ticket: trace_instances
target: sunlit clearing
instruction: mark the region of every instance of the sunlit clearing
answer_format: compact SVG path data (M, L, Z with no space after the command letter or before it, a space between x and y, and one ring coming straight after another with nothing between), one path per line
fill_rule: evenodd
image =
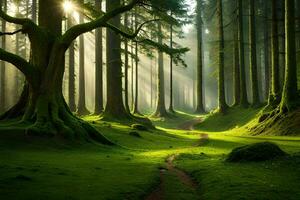
M211 32L207 29L205 29L205 34L209 34Z
M74 9L74 4L70 1L64 1L63 4L63 8L66 13L69 13L73 11Z

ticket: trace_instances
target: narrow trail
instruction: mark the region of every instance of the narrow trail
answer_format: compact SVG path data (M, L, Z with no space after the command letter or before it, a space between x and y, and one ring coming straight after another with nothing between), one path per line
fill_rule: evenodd
M197 182L194 181L192 177L185 172L179 169L174 166L174 160L176 159L176 155L172 155L166 159L166 168L164 168L160 169L160 183L156 189L145 198L145 200L164 200L166 184L166 173L169 172L176 175L180 182L186 186L194 191L196 191L198 186ZM184 123L179 126L178 125L178 129L185 130L192 130L194 129L194 125L198 124L202 122L202 119L198 118L193 120ZM201 146L208 142L209 138L207 134L200 134L200 139L192 146Z

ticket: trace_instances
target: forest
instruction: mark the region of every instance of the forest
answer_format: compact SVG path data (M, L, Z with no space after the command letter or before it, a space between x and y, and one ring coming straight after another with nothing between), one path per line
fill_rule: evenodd
M0 0L0 186L0 200L31 200L35 199L64 200L198 200L276 199L296 200L300 198L300 0Z

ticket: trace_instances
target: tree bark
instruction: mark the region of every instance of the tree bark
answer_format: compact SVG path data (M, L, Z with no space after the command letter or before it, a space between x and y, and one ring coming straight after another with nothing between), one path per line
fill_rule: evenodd
M170 55L170 96L169 109L168 109L170 113L175 113L174 107L173 104L173 57L171 53ZM174 26L170 25L170 47L172 50L173 46L173 27Z
M197 17L196 21L197 29L197 91L196 96L197 94L196 101L196 113L205 113L204 104L203 99L204 101L203 92L203 46L203 37L202 39L203 30L202 23L203 25L202 18L202 11L201 13L202 5L201 7L202 0L197 0Z
M294 0L285 0L285 30L286 36L285 41L286 56L285 61L286 59L285 70L286 70L285 74L285 78L282 96L281 105L281 112L290 112L294 110L297 106L299 106L298 98L297 83L297 69L296 58L295 35L295 4Z
M224 39L223 20L223 9L222 0L218 0L217 3L218 26L219 32L218 31L219 37L219 47L218 51L219 51L218 57L219 67L218 72L219 70L218 79L219 77L218 86L218 111L221 113L225 113L228 106L227 107L225 96L225 83L224 64Z
M121 41L120 36L111 30L107 28L107 37L106 42L107 48L106 52L107 64L107 103L105 108L104 115L115 118L128 118L131 116L126 111L123 103L122 90L122 72L121 49ZM120 6L120 0L106 0L106 6L108 11ZM110 22L118 28L120 24L120 17L118 16L113 18Z
M164 59L163 52L159 51L158 54L158 68L157 87L157 103L156 110L154 114L155 117L167 117L168 115L165 105L165 93L164 74ZM158 33L162 34L162 27L161 22L158 22ZM158 41L161 45L163 43L163 39L161 35L159 35L158 37Z
M125 70L124 77L124 96L124 101L126 112L130 113L129 100L129 47L128 43L129 44L128 40L125 39L124 44L125 53L124 64L124 72ZM128 14L126 13L125 12L124 19L124 26L127 27L129 26Z
M271 72L272 70L271 77L271 87L269 96L268 105L272 107L276 107L280 102L281 96L280 92L279 63L279 52L278 31L278 26L277 5L277 0L272 0L272 17L271 38Z
M87 115L90 113L86 107L86 102L85 95L86 97L85 82L85 50L84 39L84 35L80 35L79 40L79 94L78 94L79 96L77 108L77 114L80 115ZM80 14L79 17L79 23L84 23L84 18L83 14ZM83 4L84 1L85 0L81 0Z
M233 38L234 42L233 47L233 54L234 52L233 59L233 63L234 88L234 100L233 105L236 106L240 104L241 95L240 86L241 88L240 81L240 72L239 53L239 49L238 34L239 30L238 29L238 18L236 21L235 27L233 31ZM238 1L240 0L236 0Z
M103 38L102 40L103 34L101 27L100 29L96 29L95 34L95 60L96 66L95 64L96 69L95 70L95 107L94 114L98 114L102 113L104 109L103 104ZM95 5L97 10L101 11L102 7L102 0L95 0Z
M69 48L69 68L68 85L69 103L69 107L72 112L76 112L75 94L75 46L74 42L72 42ZM68 27L69 29L72 25L72 16L70 15L68 15L68 19L67 20L68 23Z
M265 21L264 28L264 59L265 77L265 99L268 100L268 98L270 91L270 51L269 44L270 46L269 33L269 18L268 11L269 13L268 6L268 1L263 1L264 7L264 16L265 18L264 23Z
M250 0L249 5L249 16L250 14L249 28L250 36L249 34L250 50L250 70L251 78L252 98L252 105L256 106L259 105L260 101L259 92L258 80L257 63L256 43L256 38L255 19L255 0Z
M239 32L238 36L239 44L239 58L240 76L240 82L241 86L240 89L241 93L240 97L240 105L244 107L247 107L248 105L247 88L246 81L245 62L244 45L244 34L243 15L243 0L239 0L238 3L238 20Z

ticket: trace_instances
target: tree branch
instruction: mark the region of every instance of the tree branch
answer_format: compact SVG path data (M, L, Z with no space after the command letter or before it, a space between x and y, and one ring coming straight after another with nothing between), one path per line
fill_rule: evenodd
M74 26L67 31L66 32L62 37L62 42L67 46L69 46L72 42L74 40L79 36L84 33L89 32L97 28L104 27L109 20L118 15L127 11L131 10L134 6L142 1L143 0L131 0L131 2L124 6L121 6L113 10L108 12L102 16L90 22L77 25Z
M23 29L18 29L20 30L17 30L13 32L1 32L0 30L0 36L7 35L13 35L23 31Z
M30 19L26 18L18 18L7 15L6 13L2 11L2 7L0 10L0 18L1 18L6 21L10 23L18 24L20 25L24 25L26 23L31 22L33 23Z
M117 33L115 34L119 34L128 39L132 39L136 38L140 31L142 30L143 26L147 24L152 22L159 21L159 19L152 19L154 20L145 21L144 23L140 24L136 31L133 33L128 33L123 31L117 27L109 23L105 23L104 27L109 28L115 32Z
M35 75L33 67L32 68L31 64L21 57L12 53L6 51L1 48L0 49L0 60L5 61L13 65L24 74L29 81L30 81L34 80L32 79Z

